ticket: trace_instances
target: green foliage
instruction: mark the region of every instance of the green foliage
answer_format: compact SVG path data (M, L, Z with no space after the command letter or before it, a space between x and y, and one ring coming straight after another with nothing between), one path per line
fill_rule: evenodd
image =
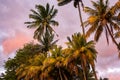
M114 6L110 7L109 8L108 0L104 1L105 0L100 0L96 2L95 1L91 1L93 6L93 8L87 7L85 7L84 11L90 15L88 19L86 19L88 20L84 22L84 25L89 26L87 25L91 25L88 27L90 27L87 32L86 35L87 39L92 33L96 33L94 35L94 40L97 41L98 41L102 33L105 31L106 38L108 45L109 43L109 35L114 43L115 43L119 50L120 50L119 46L118 48L118 43L116 41L114 37L114 34L119 31L120 31L120 28L118 22L115 18L118 18L114 16L116 16L116 13L120 8L119 4L120 2L119 0Z
M5 65L6 72L2 76L0 79L5 80L97 80L97 77L95 69L95 63L97 56L97 52L95 48L95 44L94 41L88 41L87 42L86 37L89 37L91 33L95 32L95 40L98 41L101 34L105 29L106 33L106 37L108 42L108 33L113 36L113 30L117 31L114 37L118 38L119 36L119 25L118 27L117 22L115 23L111 20L115 20L114 14L116 13L119 8L119 0L110 10L108 7L108 0L105 1L101 0L96 2L92 1L93 7L95 8L86 7L84 11L88 13L90 16L86 22L84 23L87 25L91 25L90 29L87 32L86 36L84 34L78 33L73 34L71 37L67 37L68 40L67 45L68 47L64 49L63 48L56 45L57 40L54 41L54 36L55 32L51 26L51 25L55 26L58 25L58 22L52 19L56 16L58 10L54 9L54 6L50 7L49 3L48 5L47 3L45 7L41 5L36 5L36 11L32 9L31 10L32 14L29 15L29 18L31 18L34 20L31 22L26 22L28 28L36 28L34 35L34 38L38 40L40 44L29 43L27 44L22 48L18 50L17 49L16 55L13 59L9 58ZM58 5L61 6L69 3L73 0L58 0ZM80 1L83 7L83 5L82 0L74 0L74 7L77 7L79 4Z
M32 14L29 15L29 19L30 18L34 20L31 22L26 22L24 23L29 25L26 27L31 28L35 28L36 29L34 33L34 38L38 40L38 42L41 38L42 35L43 37L43 33L44 34L48 31L49 31L51 35L54 31L55 32L51 26L51 25L56 26L58 26L58 22L53 19L56 15L58 11L57 10L56 8L55 10L53 5L50 9L50 5L47 3L45 7L41 5L36 5L35 7L37 11L36 11L32 9L31 10Z
M0 80L17 80L17 76L15 75L15 71L6 71L0 78Z
M9 58L8 61L5 62L5 67L6 71L3 77L4 77L5 80L17 80L16 71L16 70L20 65L24 64L28 64L29 60L30 59L35 55L40 53L41 52L42 52L40 45L32 43L27 43L29 44L26 44L23 48L18 50L16 55L13 59Z
M54 37L54 36L53 32L51 35L50 33L47 29L46 31L48 31L42 36L40 40L40 44L42 47L42 51L45 52L49 51L51 49L55 46L58 41L58 40L53 41Z
M70 51L67 51L71 53L69 55L66 59L68 63L69 62L68 64L67 62L67 65L72 62L74 61L75 62L71 65L75 64L77 64L81 66L82 68L80 69L84 71L82 73L83 75L85 80L85 76L87 80L87 74L88 72L89 71L88 67L89 66L91 66L95 75L96 75L94 69L95 71L95 67L94 62L96 59L97 55L97 51L95 50L95 46L93 45L95 45L93 41L89 41L89 42L86 41L84 36L79 33L74 33L76 34L72 35L72 40L69 36L68 39L69 42L67 44L69 49L66 49ZM79 67L77 65L75 66L78 67L79 70ZM87 70L88 70L87 72L86 70Z

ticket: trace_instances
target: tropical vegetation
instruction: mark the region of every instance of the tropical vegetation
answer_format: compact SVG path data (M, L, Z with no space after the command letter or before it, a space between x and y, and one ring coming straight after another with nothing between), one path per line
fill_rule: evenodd
M17 50L14 58L10 58L6 61L4 66L6 70L6 72L0 76L0 80L98 80L98 78L95 64L97 59L97 51L95 48L95 42L98 41L103 31L104 32L105 31L106 38L108 45L109 43L109 35L113 41L116 45L119 50L120 50L120 42L116 42L118 41L116 39L120 37L120 26L119 28L120 20L120 14L118 14L118 10L120 9L120 1L117 2L114 6L110 7L109 8L108 1L109 0L103 1L105 0L98 0L97 2L93 1L91 1L93 5L93 8L88 7L84 7L82 0L58 0L58 5L61 6L65 5L71 2L72 1L74 1L74 5L75 9L77 6L79 13L79 15L83 32L83 35L79 32L74 33L72 36L67 37L66 48L62 48L62 47L57 45L58 40L55 40L55 35L58 35L57 34L54 29L53 26L58 26L58 22L54 19L57 13L57 9L54 9L54 6L50 7L49 3L46 4L46 6L40 5L36 5L35 8L36 10L31 9L32 14L28 16L34 21L28 22L24 22L26 23L28 28L35 28L35 30L33 38L38 40L38 43L36 44L32 42L25 44L23 48ZM84 11L89 14L89 18L83 23L80 6L79 3L81 3L81 5ZM94 32L95 33L94 40L95 38L94 42L93 40L88 41L88 37ZM87 25L89 28L87 32L85 34L85 29ZM102 78L99 79L102 80Z
M108 0L104 1L105 0L100 0L96 2L95 1L91 1L93 6L93 8L87 7L85 7L84 11L89 14L89 18L83 23L87 26L90 27L86 33L86 37L89 37L92 33L96 33L94 35L94 40L97 41L98 41L103 31L104 32L105 32L107 42L109 45L109 36L110 36L112 40L115 44L117 46L118 50L120 50L120 46L119 45L115 39L115 35L117 37L119 37L119 33L120 29L119 24L119 20L117 16L116 18L116 15L118 11L120 8L120 1L117 2L114 6L110 7L109 8L109 4ZM89 25L91 26L88 26Z

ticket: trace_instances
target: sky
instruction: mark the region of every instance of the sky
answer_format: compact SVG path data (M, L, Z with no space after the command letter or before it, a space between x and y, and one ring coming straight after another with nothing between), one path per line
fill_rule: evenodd
M29 17L28 16L31 12L30 13L30 9L35 9L35 4L39 4L46 5L44 4L49 3L56 6L54 7L58 9L58 13L55 19L59 22L59 26L54 28L55 30L59 35L59 37L57 37L59 40L58 45L62 45L64 47L66 46L65 43L67 41L66 37L71 35L76 32L82 32L81 30L78 12L77 9L74 8L72 3L69 4L64 6L60 7L57 6L57 0L11 0L0 0L0 9L1 7L0 14L0 73L3 72L4 72L4 70L3 66L5 61L10 57L14 57L17 49L21 48L26 43L32 42L33 40L33 36L34 30L28 29L24 23L24 22L29 21ZM110 45L107 45L104 34L103 34L98 43L96 43L96 49L98 52L97 60L96 65L97 75L103 77L103 78L106 77L110 79L108 80L120 80L119 78L120 74L120 60L118 57L118 53L116 47L110 39ZM90 0L83 0L84 4L91 7L91 5ZM86 19L88 16L83 11L82 14L83 20L87 20ZM109 0L110 2L110 6L114 4L118 0ZM89 40L92 40L93 38L94 37L90 37ZM120 41L120 39L117 40Z

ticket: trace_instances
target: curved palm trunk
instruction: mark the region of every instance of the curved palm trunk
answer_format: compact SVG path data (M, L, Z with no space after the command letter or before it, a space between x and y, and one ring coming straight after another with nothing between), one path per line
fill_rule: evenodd
M80 4L78 2L78 8L80 20L82 28L83 34L85 37L85 31L82 18L81 13Z
M98 80L97 75L95 69L94 61L92 65L91 64L92 68L95 78L95 80Z

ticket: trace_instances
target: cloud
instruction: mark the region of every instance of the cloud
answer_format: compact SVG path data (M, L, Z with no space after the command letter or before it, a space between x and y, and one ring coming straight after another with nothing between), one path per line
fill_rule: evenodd
M3 52L8 54L9 53L10 53L15 50L21 47L26 43L27 43L31 41L31 38L30 37L26 35L21 33L17 33L14 37L8 38L7 39L3 41L2 46L3 44Z
M120 72L118 73L114 72L114 73L108 75L109 79L110 80L120 80Z

